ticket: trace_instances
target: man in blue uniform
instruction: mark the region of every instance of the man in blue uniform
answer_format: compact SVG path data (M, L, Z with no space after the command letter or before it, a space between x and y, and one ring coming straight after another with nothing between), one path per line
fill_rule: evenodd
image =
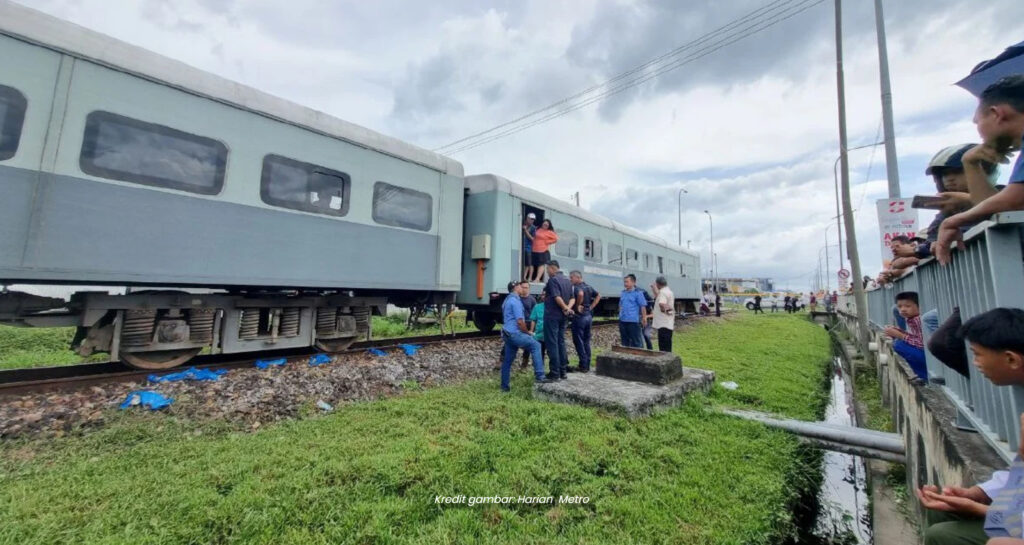
M533 296L529 294L527 289L526 296L521 297L524 309L524 315L526 318L526 324L529 330L533 330L534 324L530 318L533 310L537 303L537 301ZM530 351L527 349L523 349L523 356L521 364L521 367L526 367L530 361Z
M619 325L621 345L627 347L644 348L642 329L642 324L647 324L647 300L640 290L635 288L636 278L634 274L628 274L624 279L624 289L620 295Z
M579 359L578 371L585 373L589 372L592 359L591 346L591 332L593 316L592 312L600 300L600 296L596 290L584 282L580 271L571 271L570 276L570 281L572 285L575 303L575 316L571 324L571 330L574 347Z
M550 371L547 377L552 380L565 379L567 370L568 352L565 344L566 320L574 314L573 307L575 303L572 293L573 289L570 281L559 269L559 263L553 260L547 263L548 281L545 288L544 337L546 350L548 354Z
M501 369L501 389L506 392L510 390L510 376L512 362L520 347L529 349L533 357L535 378L537 382L546 382L543 373L543 362L540 352L540 345L529 333L521 297L529 294L529 284L525 282L518 282L514 287L504 301L502 307L503 318L502 335L504 342L504 348Z

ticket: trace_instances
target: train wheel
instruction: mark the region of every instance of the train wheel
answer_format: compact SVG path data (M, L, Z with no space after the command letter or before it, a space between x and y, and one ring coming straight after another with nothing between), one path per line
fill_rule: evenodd
M488 332L493 330L496 324L496 320L492 314L485 312L474 312L472 320L477 329L482 332Z
M187 349L166 350L145 352L130 352L121 354L123 361L130 366L141 369L152 370L166 369L182 365L201 352L202 348L189 348Z
M331 353L344 351L350 347L355 341L357 337L342 337L344 338L328 339L318 339L315 344L317 348L325 352Z

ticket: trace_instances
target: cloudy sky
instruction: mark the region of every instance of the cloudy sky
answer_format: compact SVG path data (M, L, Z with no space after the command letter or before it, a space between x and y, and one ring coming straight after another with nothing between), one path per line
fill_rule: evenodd
M198 0L17 0L26 5L260 89L430 149L499 124L598 84L769 4L780 5L791 0L602 0L436 1ZM810 6L807 11L614 96L503 139L453 155L469 173L496 173L562 199L579 190L583 207L675 242L677 236L676 191L684 187L682 241L701 251L705 270L708 266L709 228L705 208L713 214L715 249L721 274L770 277L800 290L808 286L827 237L836 244L835 213L832 168L837 155L833 2L798 2ZM941 147L978 139L971 120L975 100L953 84L974 66L1024 38L1019 31L1024 5L1017 0L888 0L886 12L899 164L903 196L934 193L934 184L922 174L927 160ZM846 1L844 22L850 148L881 140L877 49L871 0ZM877 147L851 152L852 193L864 272L873 275L881 263L874 200L886 196L884 149Z

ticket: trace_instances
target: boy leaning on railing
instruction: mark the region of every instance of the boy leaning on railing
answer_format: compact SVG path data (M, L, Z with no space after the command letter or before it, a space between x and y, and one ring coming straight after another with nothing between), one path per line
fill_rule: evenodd
M951 486L940 488L927 484L914 492L926 510L925 545L947 545L951 544L974 545L1024 545L1024 470L1024 441L1020 442L1017 455L1008 471L996 471L990 480L968 488ZM978 371L996 385L1024 385L1024 309L997 308L970 319L961 328L959 334L968 341ZM1021 437L1024 438L1024 414L1021 418Z

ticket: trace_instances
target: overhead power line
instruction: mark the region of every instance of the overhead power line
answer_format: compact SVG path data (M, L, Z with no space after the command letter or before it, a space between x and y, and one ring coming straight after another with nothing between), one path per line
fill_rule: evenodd
M468 150L511 135L562 116L644 83L778 24L824 2L824 0L775 0L767 5L698 38L590 88L499 125L455 141L434 150L443 153L452 154Z

